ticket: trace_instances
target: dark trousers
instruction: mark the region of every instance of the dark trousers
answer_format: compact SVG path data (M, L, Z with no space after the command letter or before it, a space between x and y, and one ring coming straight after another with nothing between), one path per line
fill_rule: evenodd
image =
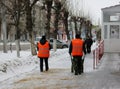
M74 56L73 59L73 63L75 74L75 75L80 74L83 72L83 67L82 60L82 56Z
M43 69L43 60L45 62L45 66L46 72L49 68L48 63L48 58L40 58L40 70L42 73Z
M91 46L87 46L87 53L91 53Z

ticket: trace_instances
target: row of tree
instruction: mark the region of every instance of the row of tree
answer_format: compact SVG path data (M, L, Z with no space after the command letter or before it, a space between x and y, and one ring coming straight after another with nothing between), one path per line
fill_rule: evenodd
M41 10L45 10L46 11L46 15L47 19L45 22L46 26L45 27L46 33L45 33L48 39L50 37L50 33L55 39L57 38L59 21L62 20L64 24L66 35L67 33L68 40L70 37L69 38L68 23L68 17L71 17L71 22L72 20L75 24L75 28L72 29L75 29L76 33L81 31L81 27L82 27L84 23L89 30L87 31L86 35L90 35L91 37L91 30L92 24L90 20L87 20L86 22L85 18L78 17L71 15L70 15L65 3L66 0L61 1L59 0L28 0L10 0L4 1L6 0L0 0L0 4L2 9L1 8L2 14L2 30L3 28L5 32L6 26L5 20L5 16L10 16L8 17L12 18L12 22L11 25L14 25L16 30L16 37L15 35L16 42L17 56L20 57L20 30L21 32L20 25L20 19L24 14L26 17L26 32L30 33L29 34L29 40L31 43L31 53L32 55L36 55L36 49L35 51L36 45L34 43L33 25L32 11L33 7L36 3L42 3ZM55 15L54 28L55 29L51 34L50 31L51 25L50 27L51 19L51 12L53 9L55 13L53 14ZM5 40L4 45L4 52L7 52L6 47L6 35L4 35ZM78 28L76 24L78 22L80 22L80 28Z
M21 30L19 26L20 24L20 19L23 14L27 15L26 16L26 29L28 33L29 31L29 36L31 44L31 49L32 47L31 51L32 55L36 54L35 47L32 43L34 43L33 36L33 32L32 34L33 29L32 25L33 27L32 18L32 14L31 14L33 6L38 2L36 1L40 1L38 0L33 0L31 3L31 0L10 0L4 1L6 0L0 0L0 4L2 7L1 6L2 10L1 8L2 11L1 13L2 15L3 13L2 18L6 18L6 16L11 17L12 21L12 22L11 24L15 26L16 32L16 37L15 35L16 42L17 56L20 57L20 32ZM6 29L4 25L5 25L5 20L3 20L2 23L4 27L2 28L4 32L5 28ZM6 35L4 35L4 38L6 38ZM3 47L6 48L3 50L7 50L6 49L7 47ZM6 42L4 42L5 44L3 45L6 45ZM6 52L8 51L4 51Z

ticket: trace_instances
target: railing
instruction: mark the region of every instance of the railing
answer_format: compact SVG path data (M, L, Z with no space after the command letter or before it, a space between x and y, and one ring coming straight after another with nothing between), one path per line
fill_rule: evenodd
M104 53L104 40L102 40L98 43L97 47L93 50L93 69L96 69Z

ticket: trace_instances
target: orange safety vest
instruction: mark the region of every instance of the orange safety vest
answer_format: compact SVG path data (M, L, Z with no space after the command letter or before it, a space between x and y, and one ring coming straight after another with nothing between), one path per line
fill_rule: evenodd
M83 42L85 41L78 39L73 39L72 42L72 56L82 56L83 54Z
M49 43L47 42L43 45L42 46L40 42L39 41L37 47L38 45L38 52L37 56L40 57L44 57L42 58L46 57L44 58L49 57Z

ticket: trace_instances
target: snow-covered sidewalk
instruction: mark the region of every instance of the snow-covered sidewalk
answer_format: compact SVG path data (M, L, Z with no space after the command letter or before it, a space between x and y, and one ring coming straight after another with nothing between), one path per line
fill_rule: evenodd
M58 55L57 52L53 53L55 58L49 60L50 62L50 70L46 72L39 72L39 67L38 67L33 70L23 74L17 76L11 77L11 78L1 82L0 85L1 85L1 89L120 89L120 59L119 61L120 56L118 53L114 53L110 54L111 53L105 53L103 57L100 65L98 69L94 70L92 68L91 58L92 58L91 54L90 54L86 56L85 65L85 72L81 75L77 75L77 76L70 72L70 62L69 55L65 52L67 52L67 49L64 49L64 52L63 50L59 50L60 53L62 53ZM64 55L67 54L65 58L61 57L61 55ZM55 57L56 55L57 57L57 58Z
M51 55L49 59L49 64L50 70L47 72L45 72L41 73L39 68L39 58L38 60L37 56L31 56L29 51L22 51L21 54L21 58L19 58L15 57L15 52L7 54L2 53L0 58L2 57L4 61L1 61L0 66L1 66L1 70L5 69L4 70L6 71L0 71L1 74L0 79L1 82L0 82L3 87L6 87L6 84L3 84L9 81L10 84L17 80L18 80L24 76L25 76L30 73L33 73L35 76L37 73L37 77L39 75L44 78L46 76L43 76L44 74L49 76L46 77L54 76L55 73L56 77L61 78L64 76L69 76L73 75L73 76L75 75L70 72L71 65L71 61L70 56L68 52L68 48L66 49L57 49L57 50L55 53L52 49L50 53ZM84 65L85 69L85 73L89 72L94 71L93 68L93 59L91 54L87 54L85 58ZM54 77L53 80L50 80L56 82L57 80L54 81ZM25 88L19 88L22 89L27 89ZM47 81L46 79L43 81ZM16 88L14 89L19 89L17 88ZM13 85L14 88L14 83ZM64 81L64 78L63 79Z
M16 58L18 57L13 56L14 52L8 55L9 54L2 54L3 59L4 58L3 55L8 56L9 60L5 61L5 58L3 62L3 64L1 61L1 65L4 64L6 64L6 72L0 72L1 73L0 80L1 80L0 85L1 86L0 89L119 89L120 87L120 59L119 61L120 56L119 53L105 53L102 58L102 62L101 60L98 69L94 70L93 69L93 61L92 52L91 54L87 54L85 58L84 67L85 69L83 74L81 75L77 75L77 76L70 72L71 64L71 62L70 57L68 53L68 49L59 49L55 52L51 50L51 55L49 59L49 64L50 70L46 72L47 71L45 71L41 73L39 67L39 59L35 56L31 56L29 51L27 51L21 52L21 58ZM11 63L10 61L11 59Z
M38 69L39 71L39 58L38 60L37 56L32 56L30 55L30 51L21 51L21 56L20 58L16 57L16 51L11 52L13 53L10 52L6 54L7 53L2 53L1 51L0 56L0 75L1 75L0 77L0 81L3 81L4 80L20 74L23 73L31 71L35 69ZM50 53L51 54L49 60L49 64L50 68L70 68L71 66L71 62L70 57L68 53L68 49L58 49L55 53L52 49ZM93 69L92 65L93 61L92 62L92 58L91 55L89 59L86 59L87 57L85 59L87 63L85 63L85 67L89 67L84 69L86 70L84 71L89 71L93 70L92 67Z

